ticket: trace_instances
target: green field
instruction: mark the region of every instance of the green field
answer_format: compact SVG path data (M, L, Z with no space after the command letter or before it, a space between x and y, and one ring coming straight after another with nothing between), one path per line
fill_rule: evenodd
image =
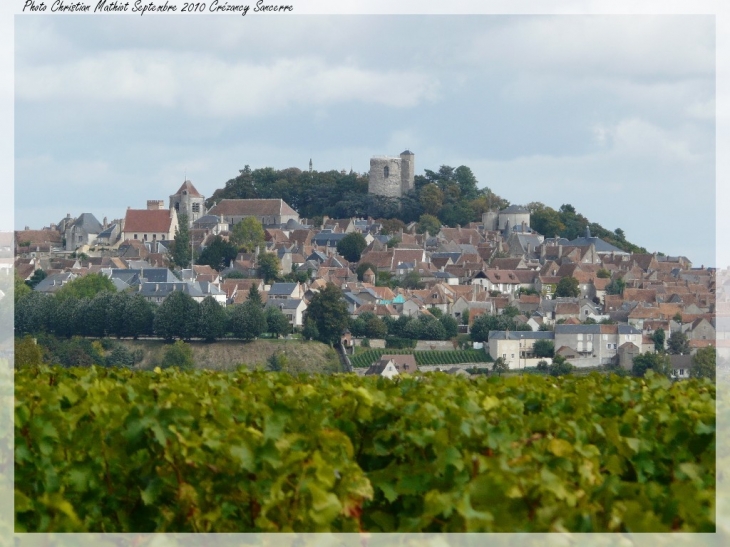
M492 361L491 357L482 350L427 351L429 350L419 351L411 349L371 349L363 352L359 352L351 358L352 367L363 368L367 368L373 363L379 360L381 355L386 354L414 354L418 365L443 365L473 363L488 363Z
M146 371L94 367L83 369L42 368L18 370L15 381L15 527L18 532L355 532L364 530L376 532L552 532L715 532L715 386L707 381L672 382L654 375L641 379L601 375L554 377L529 376L466 379L437 373L393 380L346 375L297 377L264 372Z

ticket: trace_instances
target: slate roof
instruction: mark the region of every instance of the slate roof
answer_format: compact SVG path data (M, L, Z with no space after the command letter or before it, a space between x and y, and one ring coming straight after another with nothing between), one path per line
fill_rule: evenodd
M554 332L550 331L490 331L488 336L489 340L495 339L496 340L507 340L534 339L532 340L546 339L550 340L554 339Z
M252 216L275 215L299 215L296 211L290 207L287 203L280 199L223 199L209 210L209 214L221 216Z
M269 291L269 296L281 296L288 295L292 294L297 287L299 283L274 283L271 287Z
M500 214L525 214L525 213L529 214L529 210L522 206L518 205L511 205L500 211Z
M87 233L94 234L98 234L102 232L103 228L102 224L95 218L93 214L89 213L83 213L73 222L72 226L83 228Z
M178 282L171 283L157 283L151 282L143 283L140 288L139 294L145 297L166 297L174 291L181 291L193 297L204 297L205 295L196 283Z

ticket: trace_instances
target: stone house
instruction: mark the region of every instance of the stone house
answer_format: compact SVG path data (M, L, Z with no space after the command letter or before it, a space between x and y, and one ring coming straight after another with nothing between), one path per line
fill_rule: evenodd
M504 359L510 369L513 369L536 366L538 361L542 359L534 355L534 344L539 340L549 340L553 341L555 337L554 333L550 331L490 331L488 340L489 352L490 356L495 360L500 357Z
M208 214L215 215L221 218L232 227L246 217L255 217L265 226L273 226L285 224L290 220L299 221L299 214L281 199L224 199L209 209Z
M555 347L560 348L564 346L575 351L579 357L572 363L577 366L599 366L614 362L620 346L628 341L640 347L642 343L642 331L627 325L606 325L598 324L560 325L556 324L554 328L555 332Z
M160 240L173 240L178 226L177 212L173 209L168 210L163 208L163 201L149 200L147 209L140 210L128 208L126 212L122 232L122 239L149 242Z

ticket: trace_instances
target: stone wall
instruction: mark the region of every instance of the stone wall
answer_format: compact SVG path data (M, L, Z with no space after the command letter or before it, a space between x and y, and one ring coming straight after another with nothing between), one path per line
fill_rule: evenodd
M369 193L390 197L400 197L402 181L401 178L401 159L398 157L379 156L371 158L370 162L369 183L368 189ZM385 176L386 167L388 171L388 177Z

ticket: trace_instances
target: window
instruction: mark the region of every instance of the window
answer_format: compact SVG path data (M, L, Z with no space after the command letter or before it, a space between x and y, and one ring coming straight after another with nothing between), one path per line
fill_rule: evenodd
M506 354L503 354L502 357L506 359Z
M384 168L384 177L387 178L389 177L389 168L390 167L386 166Z
M179 213L179 202L176 202L174 205L174 207L177 213L178 211Z
M147 234L144 234L144 239L146 242L148 238Z
M152 236L153 240L156 240L157 236L157 234L153 234Z
M682 376L684 375L684 369L680 369L679 371L679 375Z
M607 340L607 335L605 334L604 333L603 338L604 341Z
M592 340L592 334L587 334L587 340Z
M514 358L515 356L515 354L511 354L511 358Z
M607 345L607 349L611 349L611 345L609 342Z
M198 203L193 203L192 206L192 212L196 213L199 212L200 212L200 204Z
M134 239L137 240L138 238L138 234L135 233L134 235Z

